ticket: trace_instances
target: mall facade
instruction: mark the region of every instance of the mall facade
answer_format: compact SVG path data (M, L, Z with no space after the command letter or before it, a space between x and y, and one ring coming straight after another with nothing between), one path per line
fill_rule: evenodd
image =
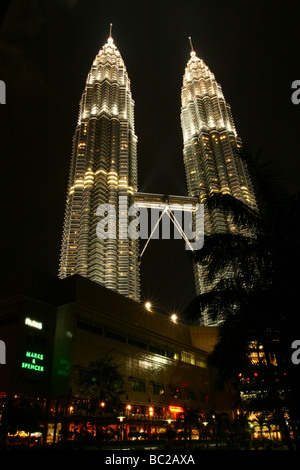
M207 365L206 359L217 340L217 328L193 325L171 320L169 316L155 311L141 303L128 298L83 277L76 275L65 279L40 276L29 276L1 285L0 339L6 344L6 363L1 365L0 371L1 397L31 398L43 404L47 425L48 442L59 440L63 434L74 435L75 431L83 430L94 435L97 431L97 426L112 436L121 430L122 440L140 433L156 435L178 422L187 410L193 410L201 421L209 412L226 413L233 418L233 398L230 392L220 392L215 385L215 373ZM98 408L91 413L89 392L83 392L84 379L91 369L91 364L108 359L122 378L120 399L121 405L115 413L107 412L105 397L99 398Z

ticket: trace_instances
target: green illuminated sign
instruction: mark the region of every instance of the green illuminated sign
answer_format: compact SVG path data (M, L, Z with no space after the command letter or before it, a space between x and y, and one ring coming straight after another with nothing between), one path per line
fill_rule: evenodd
M34 371L44 372L44 366L40 364L44 359L44 358L43 354L35 353L37 352L26 351L26 360L29 362L22 362L22 368L30 370L36 370Z
M62 367L58 370L57 374L60 375L65 376L69 376L70 374L70 361L69 361L66 359L61 359L59 362L59 367Z

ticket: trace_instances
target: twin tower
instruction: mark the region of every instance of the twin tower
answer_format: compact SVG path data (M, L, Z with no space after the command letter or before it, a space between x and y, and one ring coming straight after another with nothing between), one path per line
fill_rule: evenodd
M183 153L189 197L155 195L138 192L137 157L137 139L134 122L134 103L131 92L130 82L123 59L110 33L108 40L96 56L89 73L79 106L79 115L74 137L67 195L59 273L60 279L77 273L138 302L140 298L140 258L139 236L130 236L128 229L142 209L155 208L163 213L167 210L170 217L174 216L174 207L190 207L191 211L204 204L204 224L205 234L235 230L226 216L219 211L209 212L205 209L205 200L215 193L229 194L255 208L256 202L248 169L240 154L241 141L237 135L229 104L225 101L221 87L217 82L214 75L192 49L184 74L181 92L181 122L183 137ZM194 268L197 295L208 288L204 274L204 268L195 264ZM135 225L137 234L140 226ZM139 211L133 211L137 206Z

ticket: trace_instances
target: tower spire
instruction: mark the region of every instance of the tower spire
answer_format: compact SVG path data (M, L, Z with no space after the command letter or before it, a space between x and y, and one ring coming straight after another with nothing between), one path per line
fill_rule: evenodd
M112 37L112 28L113 24L111 23L110 22L109 36L107 41L107 45L108 43L111 47L113 45L114 41Z
M195 57L196 55L195 51L194 50L191 37L189 37L190 47L191 47L191 51L190 53L191 57Z

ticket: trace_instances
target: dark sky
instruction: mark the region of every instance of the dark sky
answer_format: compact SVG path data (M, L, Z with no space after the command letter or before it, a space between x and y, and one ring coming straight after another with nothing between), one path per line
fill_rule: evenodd
M271 161L282 178L285 193L299 192L299 139L300 107L291 103L291 83L299 78L299 2L220 1L148 2L80 0L12 0L2 23L0 36L1 80L5 81L7 89L7 104L1 106L1 203L1 279L32 269L42 270L53 274L57 274L73 132L77 121L79 100L93 59L108 37L109 23L113 22L113 36L127 67L135 106L135 117L138 148L139 191L186 195L186 188L182 154L182 137L180 123L180 93L183 73L190 52L188 36L192 36L194 48L214 73L223 90L226 99L231 105L235 124L247 150L254 156L261 150L263 161ZM181 310L194 296L193 272L183 242L152 241L144 255L142 265L143 298L150 298L162 309Z

